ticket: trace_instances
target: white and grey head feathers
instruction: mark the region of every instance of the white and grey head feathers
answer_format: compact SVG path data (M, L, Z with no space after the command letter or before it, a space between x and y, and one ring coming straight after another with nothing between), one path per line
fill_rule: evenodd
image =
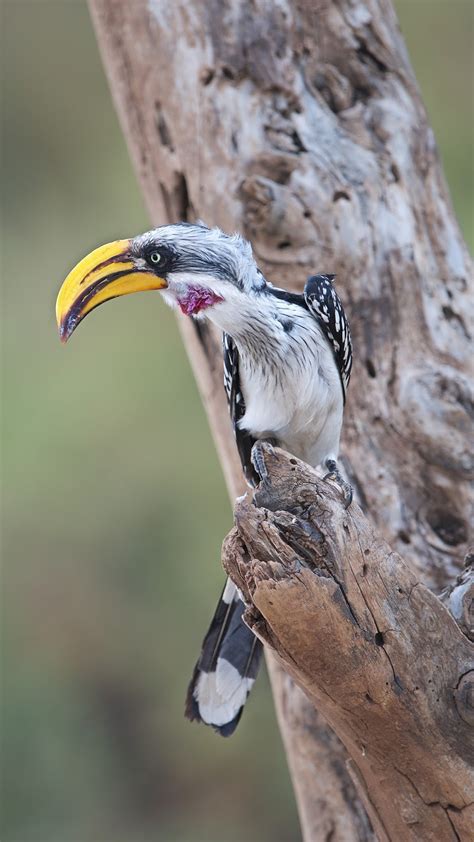
M265 281L255 262L250 243L239 234L227 235L217 227L209 228L203 224L179 223L160 227L132 239L131 252L137 258L147 259L148 254L158 251L161 259L156 268L157 272L167 277L171 275L193 275L198 281L199 275L215 278L220 281L231 283L243 292L254 291L265 287Z

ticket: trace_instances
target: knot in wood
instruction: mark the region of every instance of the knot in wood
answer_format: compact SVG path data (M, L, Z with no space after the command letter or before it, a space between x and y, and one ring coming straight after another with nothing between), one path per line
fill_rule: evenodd
M474 670L471 670L462 676L454 692L455 703L459 715L469 726L474 727Z

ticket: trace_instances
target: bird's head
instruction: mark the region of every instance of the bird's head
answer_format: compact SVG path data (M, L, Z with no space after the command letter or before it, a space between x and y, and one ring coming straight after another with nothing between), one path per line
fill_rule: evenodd
M163 226L131 239L119 240L97 248L77 264L64 281L57 298L56 313L61 340L65 342L85 316L99 305L112 298L134 292L160 289L168 304L179 307L186 315L197 315L218 307L247 292L260 290L266 283L255 265L250 244L237 235L229 236L217 228L209 229L204 224L181 224Z

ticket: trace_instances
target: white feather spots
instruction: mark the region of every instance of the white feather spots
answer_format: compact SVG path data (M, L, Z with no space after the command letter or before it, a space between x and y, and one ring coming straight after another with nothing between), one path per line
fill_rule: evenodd
M321 324L325 334L333 349L341 380L345 391L349 382L352 363L352 349L349 329L342 305L334 288L326 276L319 275L310 278L305 289L305 296L308 305Z
M233 720L243 706L254 683L254 679L241 677L237 669L223 658L218 658L216 671L212 673L201 672L194 691L194 696L198 704L200 716L205 723L219 727L227 724Z

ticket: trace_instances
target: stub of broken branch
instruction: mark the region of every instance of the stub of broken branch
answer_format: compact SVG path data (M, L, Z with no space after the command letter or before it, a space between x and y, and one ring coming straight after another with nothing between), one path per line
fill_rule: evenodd
M341 739L349 753L354 772L378 836L389 840L469 839L474 825L474 763L472 700L474 647L440 600L425 587L403 561L374 530L356 503L345 511L338 488L320 479L312 468L279 450L264 446L263 453L267 476L253 495L237 502L234 527L223 545L223 565L244 594L247 603L246 622L269 647Z

